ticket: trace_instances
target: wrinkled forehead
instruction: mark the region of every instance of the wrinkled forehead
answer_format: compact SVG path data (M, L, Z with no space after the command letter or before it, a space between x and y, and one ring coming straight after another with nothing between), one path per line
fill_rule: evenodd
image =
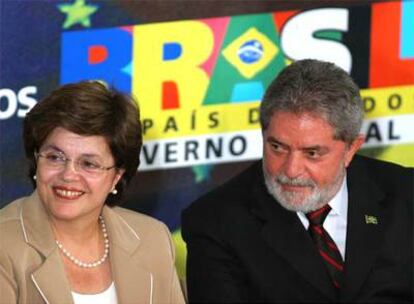
M307 123L313 122L319 125L323 125L327 127L329 126L333 129L332 125L328 118L327 114L315 111L290 111L280 110L272 113L270 120L270 124L278 124L279 121L290 120L292 119L296 122L304 122L302 123L309 122Z
M108 157L112 158L112 154L110 150L109 146L105 137L100 135L81 135L60 127L53 130L47 137L41 146L39 150L51 149L63 153L67 156L72 157L76 156L77 157L82 155L97 156L104 158Z
M315 145L334 140L335 130L331 125L324 117L316 115L312 113L275 112L272 116L268 127L264 133L265 139L270 136L276 139L276 140L288 143L290 142L301 143L301 145Z

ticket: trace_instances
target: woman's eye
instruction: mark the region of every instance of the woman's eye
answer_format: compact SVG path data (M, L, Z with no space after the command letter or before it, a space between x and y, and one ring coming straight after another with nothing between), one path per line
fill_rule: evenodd
M95 169L100 168L100 165L94 162L87 160L85 160L81 162L81 166L88 169Z
M47 160L53 162L65 162L65 158L61 155L59 154L49 153L51 154L47 154L46 157Z

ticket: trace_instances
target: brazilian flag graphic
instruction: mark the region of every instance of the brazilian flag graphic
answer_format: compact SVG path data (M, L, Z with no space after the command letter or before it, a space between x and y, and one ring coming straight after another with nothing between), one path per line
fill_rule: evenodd
M279 36L277 32L275 23L271 14L262 14L260 15L240 16L232 17L230 21L216 65L212 74L210 85L207 91L203 104L206 105L212 104L233 103L252 101L257 101L261 99L265 89L273 78L281 71L286 64L284 56L280 49Z

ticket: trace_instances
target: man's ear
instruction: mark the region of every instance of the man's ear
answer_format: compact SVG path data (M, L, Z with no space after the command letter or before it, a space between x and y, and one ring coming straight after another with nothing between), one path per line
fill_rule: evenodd
M345 167L348 167L353 158L357 151L358 151L365 141L365 137L363 134L359 134L355 140L351 143L348 145L347 150L345 153Z

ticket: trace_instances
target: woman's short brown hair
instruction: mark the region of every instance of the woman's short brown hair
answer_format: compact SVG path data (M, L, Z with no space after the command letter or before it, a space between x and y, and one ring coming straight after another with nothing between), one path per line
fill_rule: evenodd
M34 155L42 145L48 136L55 128L60 127L77 134L88 136L96 135L104 137L114 158L116 167L125 170L123 176L116 186L118 195L109 194L106 201L107 205L115 205L119 200L126 187L136 172L139 165L139 157L142 144L142 136L138 106L133 98L114 89L109 89L103 84L97 81L83 81L78 83L67 84L57 89L33 107L24 119L23 136L26 156L29 162L29 176L31 180L36 171L36 162Z

